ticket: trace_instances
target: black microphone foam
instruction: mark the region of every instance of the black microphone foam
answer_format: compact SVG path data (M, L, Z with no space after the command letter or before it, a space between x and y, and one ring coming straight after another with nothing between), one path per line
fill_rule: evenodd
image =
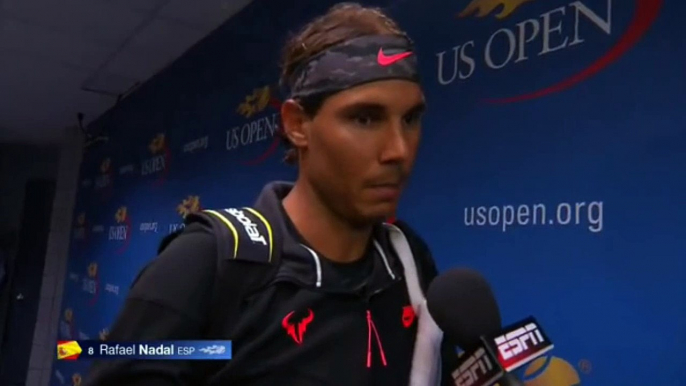
M427 294L427 307L433 319L442 330L449 341L466 351L475 350L479 345L481 336L497 333L501 328L501 319L498 305L489 284L483 276L474 270L461 268L451 269L436 277L430 285Z

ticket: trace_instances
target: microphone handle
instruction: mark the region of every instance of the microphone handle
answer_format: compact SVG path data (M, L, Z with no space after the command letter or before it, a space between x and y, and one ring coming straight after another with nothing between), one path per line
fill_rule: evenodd
M515 376L514 374L506 372L496 383L496 385L501 386L524 386L524 383Z

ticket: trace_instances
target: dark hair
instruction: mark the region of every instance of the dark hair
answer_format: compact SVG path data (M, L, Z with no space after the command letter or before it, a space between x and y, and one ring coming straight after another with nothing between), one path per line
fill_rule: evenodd
M292 86L294 71L314 56L332 46L348 40L367 35L396 35L408 38L406 34L395 21L378 8L370 7L365 7L357 3L341 3L332 7L324 14L314 19L288 40L283 49L281 64L282 69L280 83L282 87L288 88ZM297 100L307 115L314 116L326 99L326 95L318 95ZM284 161L290 164L297 162L297 149L293 148L283 132L282 133L287 150Z

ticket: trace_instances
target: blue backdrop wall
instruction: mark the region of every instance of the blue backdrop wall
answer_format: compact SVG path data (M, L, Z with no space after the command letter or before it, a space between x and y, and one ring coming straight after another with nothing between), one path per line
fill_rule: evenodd
M683 27L686 4L677 0L473 0L408 0L373 2L388 9L416 40L429 107L421 151L413 180L402 202L399 217L411 222L430 244L440 267L467 266L481 270L493 284L507 323L534 313L557 344L553 353L522 370L528 386L617 385L679 385L686 377L682 348L685 342L686 206L686 117L681 110L685 105L686 32ZM61 339L103 338L121 305L134 275L150 260L161 237L180 226L184 212L203 208L250 205L264 183L276 179L292 180L297 171L280 163L282 152L274 135L278 125L277 56L287 33L330 6L332 1L300 1L298 7L267 0L257 0L94 124L92 130L106 129L111 141L88 150L83 161L59 333ZM80 362L56 362L52 384L78 384L88 364Z

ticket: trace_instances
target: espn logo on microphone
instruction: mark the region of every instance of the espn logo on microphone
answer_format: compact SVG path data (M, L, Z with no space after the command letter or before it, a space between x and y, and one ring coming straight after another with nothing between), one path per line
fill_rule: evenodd
M503 372L495 357L484 347L480 347L471 355L463 355L460 359L460 363L458 367L452 374L455 386L480 386L491 385L494 381L502 376Z
M499 363L505 371L511 371L527 363L553 349L554 345L540 327L536 320L532 316L506 328L499 335L492 339L495 346L494 350L497 354Z

